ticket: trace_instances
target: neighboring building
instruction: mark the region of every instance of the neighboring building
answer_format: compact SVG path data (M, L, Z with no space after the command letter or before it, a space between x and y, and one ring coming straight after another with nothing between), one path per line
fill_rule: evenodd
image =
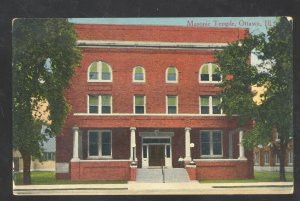
M253 150L254 162L254 170L257 171L262 172L275 171L279 172L279 168L280 162L275 150L274 149L272 144L270 143L269 145L265 146L260 145ZM293 144L293 139L291 138L286 150L285 157L285 171L288 172L293 172L293 163L294 159Z
M55 171L55 161L56 143L56 139L55 137L49 138L48 136L48 141L44 142L42 147L43 151L43 152L42 162L36 159L32 159L30 167L31 167L31 171ZM40 101L38 105L36 106L32 112L32 114L35 119L39 119L49 124L52 122L48 120L49 114L49 112L45 110L47 110L48 102L46 101ZM19 151L17 150L13 150L13 159L14 171L18 172L19 171L23 171L23 160L21 155ZM44 130L47 128L46 125L42 125L41 130L41 134L43 134Z
M249 31L245 29L225 28L202 28L146 26L104 25L75 25L78 38L77 44L83 55L80 67L76 69L70 87L65 93L65 97L72 107L71 112L67 118L62 133L57 137L56 164L56 177L60 179L83 180L135 180L137 168L161 167L176 168L184 166L191 179L242 179L253 178L253 158L252 151L244 153L244 149L240 142L243 136L243 131L239 129L235 118L226 117L218 107L220 100L216 95L219 90L215 85L223 80L215 72L219 67L215 62L215 51L221 51L229 43L245 38ZM182 157L184 165L179 161ZM189 162L193 160L195 164Z
M260 145L253 150L254 162L254 170L257 171L261 172L270 171L279 171L279 163L280 165L279 159L273 147L272 143L268 143L270 144L265 146ZM286 160L285 161L285 171L288 172L293 172L293 160L294 156L293 151L293 139L291 138L286 151L285 156ZM256 95L253 99L258 105L262 103L262 98L259 96L263 94L263 93L267 91L267 88L263 86L259 87L253 85L252 90L252 91L256 93ZM279 141L278 137L278 133L274 130L272 133L272 138L273 142L278 143Z
M42 162L36 159L33 159L31 162L31 171L55 171L55 152L56 142L55 137L51 138L48 138L50 139L46 142L44 144L42 148L44 149L43 155ZM14 171L18 172L19 171L23 171L23 160L21 155L19 151L15 150L14 149L13 153Z

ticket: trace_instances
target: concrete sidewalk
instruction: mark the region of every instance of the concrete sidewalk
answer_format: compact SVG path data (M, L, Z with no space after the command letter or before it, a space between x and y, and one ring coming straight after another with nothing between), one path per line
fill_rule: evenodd
M289 194L293 192L293 182L269 182L247 183L200 183L197 181L190 181L192 182L172 183L146 183L128 182L128 184L79 184L57 185L36 185L14 186L14 194L17 195L163 195L195 194L199 195L220 194Z

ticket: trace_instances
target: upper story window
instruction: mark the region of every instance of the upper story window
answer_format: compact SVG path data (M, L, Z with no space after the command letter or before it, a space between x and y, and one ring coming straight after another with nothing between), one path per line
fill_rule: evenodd
M217 83L221 81L221 76L217 73L217 69L219 69L219 68L217 64L209 63L201 66L199 72L199 82L202 83Z
M110 65L104 62L100 61L98 62L94 62L89 66L88 71L88 81L93 82L112 82L112 70Z
M178 97L176 96L167 96L167 114L177 114L178 112Z
M89 131L88 132L88 157L95 158L103 157L110 158L111 158L112 154L111 138L111 131L101 130L91 130Z
M166 74L166 82L169 83L178 83L178 72L176 67L169 67L168 69L167 67Z
M89 95L88 98L88 109L90 114L111 114L112 112L112 106L111 95Z
M137 114L145 114L146 110L145 112L145 96L134 96L134 113Z
M219 98L215 96L200 96L200 114L222 114L222 111L219 106L221 101L220 98Z
M134 68L133 73L133 82L145 82L145 71L143 67L139 66L138 66Z
M200 152L201 150L201 156L208 157L215 157L222 156L223 152L222 151L222 131L218 130L209 130L205 131L200 131L200 143L201 147Z

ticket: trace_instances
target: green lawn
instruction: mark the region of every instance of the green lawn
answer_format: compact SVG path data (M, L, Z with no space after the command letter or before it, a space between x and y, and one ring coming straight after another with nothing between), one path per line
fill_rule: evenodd
M55 172L31 172L31 175L32 185L45 185L64 184L107 184L125 184L128 182L126 181L81 181L61 180L56 180L55 177ZM22 173L15 173L15 177L14 175L16 185L22 185Z
M60 180L56 180L55 177L55 172L31 172L31 177L33 186L34 185L41 185L68 184L121 184L125 184L128 182L126 181L82 181ZM279 173L275 172L255 172L255 179L245 180L201 180L198 182L205 183L232 183L263 182L279 182ZM22 185L22 173L15 173L15 184L18 185ZM288 181L292 182L293 180L293 174L291 173L286 173L287 182Z
M205 183L244 183L251 182L249 183L260 182L279 182L279 173L277 172L255 172L254 174L255 178L254 179L244 180L201 180L198 182ZM293 182L293 173L286 173L286 178L288 182Z

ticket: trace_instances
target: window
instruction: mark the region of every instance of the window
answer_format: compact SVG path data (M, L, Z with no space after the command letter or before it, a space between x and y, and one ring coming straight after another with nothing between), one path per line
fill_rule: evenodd
M212 96L212 113L215 114L221 114L221 111L219 106L220 104L220 98L218 98L214 96Z
M216 131L200 131L200 137L201 151L200 151L202 156L206 157L207 156L211 157L218 156L222 156L222 132L218 130L214 130Z
M166 82L169 83L177 83L178 81L178 73L176 67L169 67L168 69L167 67L166 74Z
M222 111L219 105L220 105L221 101L220 98L219 98L215 96L200 96L200 114L222 114Z
M208 108L210 108L209 103L210 96L201 96L200 101L201 101L200 106L200 113L203 114L208 114L210 113L210 109Z
M145 144L143 147L143 158L147 158L147 146Z
M294 158L293 150L289 150L288 153L288 164L291 164L289 165L293 164L293 156Z
M43 152L42 155L42 160L44 161L55 160L55 153L53 152Z
M102 99L101 104L101 113L104 114L110 114L111 112L111 96L109 95L102 95L101 98Z
M99 106L99 96L94 95L90 95L89 98L89 113L99 113L98 104Z
M264 160L265 164L267 164L268 166L269 162L269 152L264 152Z
M170 146L171 145L166 145L166 158L170 158L171 153Z
M167 96L167 114L177 114L177 110L178 106L177 96Z
M279 154L275 154L275 159L276 157L275 164L278 165L280 164L280 159L278 155Z
M112 106L111 95L89 95L88 98L89 99L88 102L89 106L88 106L90 115L91 114L111 114L112 112Z
M143 67L137 66L139 67L135 67L133 71L133 82L145 82L145 71Z
M255 165L259 165L259 159L260 161L259 152L255 152L254 157L254 163Z
M221 76L218 74L217 69L219 69L218 65L216 64L209 63L201 66L199 72L199 82L210 83L216 83L221 81Z
M171 142L170 138L143 138L143 143L152 144L164 144L169 143Z
M94 130L88 132L88 156L91 157L111 157L112 153L111 147L111 131L104 131Z
M134 113L137 114L145 114L145 96L134 96Z
M94 62L89 66L88 75L88 81L94 82L92 81L99 82L112 82L112 71L110 65L104 62L100 61L98 62Z

